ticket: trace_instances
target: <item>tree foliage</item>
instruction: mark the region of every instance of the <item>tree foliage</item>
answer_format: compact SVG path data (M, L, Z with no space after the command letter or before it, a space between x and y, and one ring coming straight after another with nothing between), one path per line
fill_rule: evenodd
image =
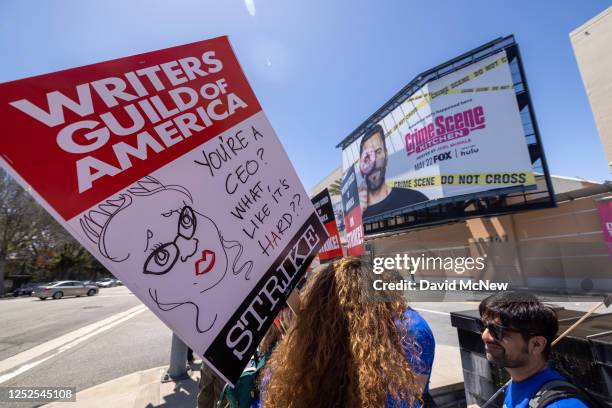
M328 188L329 194L333 196L334 195L341 195L341 189L342 179L338 179L334 181L328 186Z
M0 169L0 297L5 293L4 281L8 268L11 264L19 264L22 271L31 273L35 281L39 281L74 278L98 273L104 271L103 267L60 225L17 183L4 170Z

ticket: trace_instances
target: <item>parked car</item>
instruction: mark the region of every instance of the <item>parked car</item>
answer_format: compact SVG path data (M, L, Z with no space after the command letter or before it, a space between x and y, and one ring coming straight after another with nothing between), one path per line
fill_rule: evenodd
M59 299L65 296L76 296L78 297L83 295L92 296L98 293L98 288L94 285L86 285L82 282L76 281L60 281L56 282L52 282L43 286L38 287L33 293L33 295L37 296L42 300L52 297L54 299Z
M102 279L101 279L97 282L96 283L99 288L106 288L113 287L117 286L117 282L116 279L108 278L104 278Z
M13 295L14 297L23 296L32 296L32 293L36 288L39 284L27 284L13 291Z

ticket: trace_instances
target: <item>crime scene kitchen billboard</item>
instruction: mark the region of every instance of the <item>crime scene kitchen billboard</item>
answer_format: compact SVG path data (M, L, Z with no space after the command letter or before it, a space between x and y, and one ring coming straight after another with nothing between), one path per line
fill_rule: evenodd
M519 112L506 51L501 51L486 58L424 85L405 100L396 108L344 149L342 155L344 173L355 167L364 220L400 208L437 199L514 186L527 186L536 185Z
M291 291L328 237L282 146L260 106L234 54L227 37L217 38L25 79L0 84L0 118L4 128L0 145L1 164L79 241L221 376L234 384Z

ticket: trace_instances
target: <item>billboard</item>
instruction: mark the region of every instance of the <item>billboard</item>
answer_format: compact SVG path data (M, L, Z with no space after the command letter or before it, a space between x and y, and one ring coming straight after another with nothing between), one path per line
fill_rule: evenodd
M324 189L323 191L313 197L311 200L321 221L325 227L329 237L328 239L321 248L318 256L321 261L342 257L343 253L335 216L328 189Z
M11 82L0 84L0 118L5 128L0 145L1 163L59 222L224 379L234 384L283 304L328 236L283 148L257 100L226 37L208 40Z
M401 102L391 111L363 131L362 135L344 147L342 153L343 169L345 173L354 167L362 204L364 220L400 209L408 211L410 206L435 200L508 187L522 186L526 188L535 187L535 179L515 93L508 57L504 49L489 56L423 85Z

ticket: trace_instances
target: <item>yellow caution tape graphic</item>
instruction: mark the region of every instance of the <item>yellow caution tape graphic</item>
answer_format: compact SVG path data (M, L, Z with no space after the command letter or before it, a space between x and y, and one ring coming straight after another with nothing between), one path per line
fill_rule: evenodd
M496 186L521 185L532 185L536 183L533 172L491 172L489 173L461 173L437 175L406 179L396 180L387 182L388 187L415 189L436 186L462 186L477 185Z
M508 62L507 57L503 56L487 65L466 75L466 76L435 92L431 93L425 93L408 99L405 101L412 102L423 99L411 110L394 126L385 133L385 138L394 132L419 110L432 100L442 95L468 93L479 92L487 92L513 89L513 85L505 85L485 87L457 89L458 87L487 72Z

